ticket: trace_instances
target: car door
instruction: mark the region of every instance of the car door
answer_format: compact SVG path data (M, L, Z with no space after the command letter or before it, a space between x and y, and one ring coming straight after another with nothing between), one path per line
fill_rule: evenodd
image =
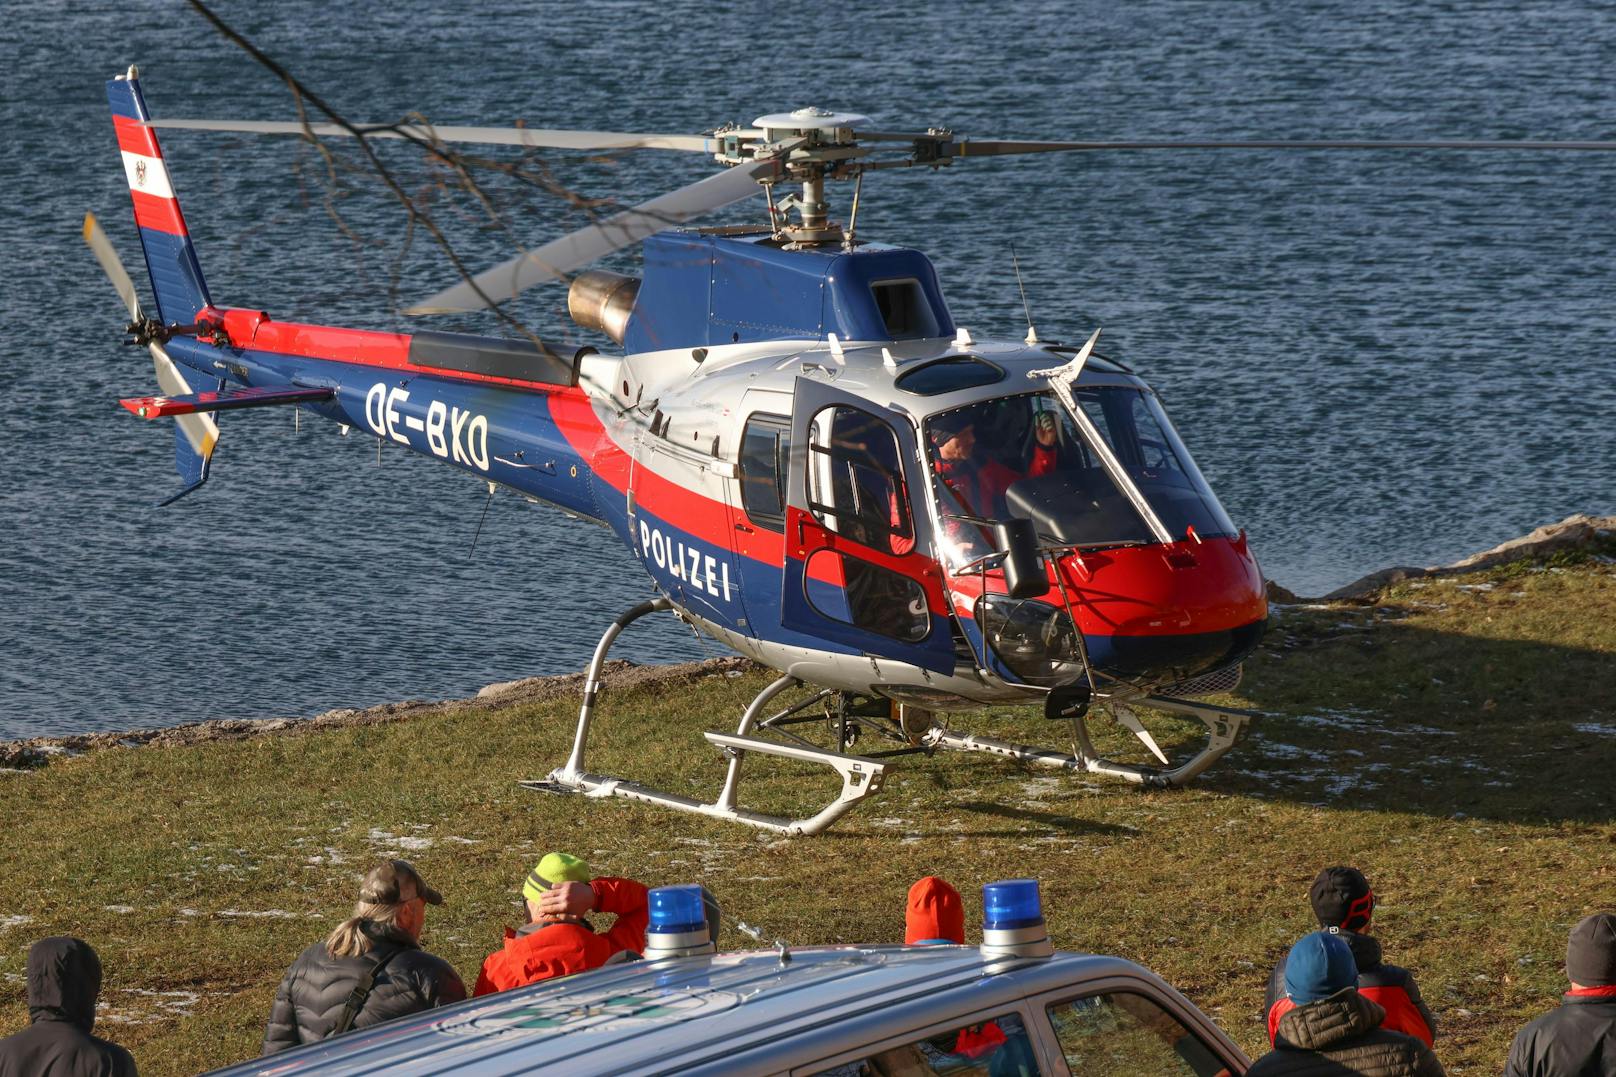
M1235 1077L1245 1072L1250 1063L1236 1045L1204 1015L1182 999L1161 993L1145 980L1092 983L1030 999L1036 1033L1046 1038L1046 1052L1055 1074L1148 1074L1163 1077Z
M798 377L795 382L789 460L781 605L782 626L871 654L941 673L952 673L955 664L950 618L940 569L935 559L928 513L914 502L926 489L913 425L892 411L821 381Z

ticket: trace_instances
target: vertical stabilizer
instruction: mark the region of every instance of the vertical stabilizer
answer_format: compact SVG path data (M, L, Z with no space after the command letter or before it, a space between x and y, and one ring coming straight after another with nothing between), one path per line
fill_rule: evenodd
M144 125L149 116L139 86L136 68L107 82L108 99L149 274L156 299L158 319L166 324L191 324L210 301L200 267L154 130Z

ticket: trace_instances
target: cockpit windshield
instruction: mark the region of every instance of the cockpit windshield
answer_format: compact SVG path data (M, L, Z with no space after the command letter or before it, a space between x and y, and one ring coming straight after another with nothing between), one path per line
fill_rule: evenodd
M1099 453L1053 394L1047 391L989 400L932 416L924 425L934 488L943 520L941 542L945 559L953 566L965 565L994 551L981 527L962 517L985 519L1031 518L1043 545L1086 548L1154 542L1152 528L1105 467ZM1237 532L1186 450L1153 393L1132 387L1079 387L1073 397L1173 540L1185 538L1190 528L1201 538Z

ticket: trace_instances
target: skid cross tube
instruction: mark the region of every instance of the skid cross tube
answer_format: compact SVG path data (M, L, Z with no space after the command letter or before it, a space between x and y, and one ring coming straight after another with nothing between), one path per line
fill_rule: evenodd
M745 710L735 735L706 732L704 737L729 757L728 771L719 798L710 804L622 779L586 772L584 758L608 650L625 627L647 614L674 608L666 597L656 597L617 617L598 643L587 672L574 746L566 764L550 773L546 779L519 782L525 788L562 793L580 793L593 797L619 796L638 801L742 823L791 836L817 836L864 799L880 789L888 766L873 759L819 750L804 742L800 746L763 740L751 735L755 730L772 730L775 723L833 694L826 689L807 701L759 721L770 700L803 682L783 675L762 690ZM748 752L822 764L833 768L843 780L839 796L813 816L799 818L771 815L740 808L737 804L743 759Z
M1259 716L1257 712L1211 705L1153 694L1132 702L1160 710L1197 718L1208 726L1208 741L1201 751L1177 767L1161 768L1123 763L1106 759L1095 750L1088 734L1085 717L1073 719L1076 755L985 737L956 733L936 725L923 738L928 745L948 750L988 752L1028 763L1060 768L1068 771L1106 774L1151 787L1174 787L1188 784L1237 744L1251 720Z

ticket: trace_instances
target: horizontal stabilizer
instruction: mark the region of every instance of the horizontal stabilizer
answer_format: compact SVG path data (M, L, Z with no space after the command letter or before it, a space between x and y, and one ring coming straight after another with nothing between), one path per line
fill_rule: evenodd
M139 417L150 419L198 413L308 403L329 399L335 394L330 388L292 388L246 387L225 389L177 396L151 396L122 399L120 404Z

